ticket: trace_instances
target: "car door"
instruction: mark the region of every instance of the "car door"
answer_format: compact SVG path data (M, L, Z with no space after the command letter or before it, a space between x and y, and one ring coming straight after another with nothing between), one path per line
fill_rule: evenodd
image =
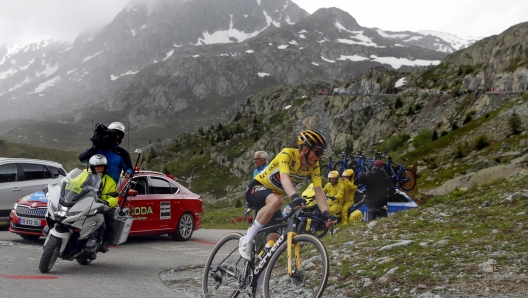
M148 191L148 180L146 176L139 176L131 178L133 182L131 188L138 192L137 196L133 197L128 197L126 202L125 207L130 209L130 214L133 218L133 223L131 228L131 232L136 233L142 233L147 231L149 225L147 222L148 204L151 200Z
M148 223L153 231L160 231L174 228L176 226L171 223L174 221L172 209L172 202L174 199L174 193L178 191L168 180L163 177L153 176L149 176L149 192L151 201L147 205L152 208L152 212L147 215L148 219Z
M47 168L47 167L41 164L25 163L19 163L18 166L20 182L19 186L20 190L20 198L38 191L42 191L43 187L49 183L52 178L52 174Z
M0 218L8 219L10 211L17 200L21 198L21 190L19 186L18 169L17 163L9 163L7 164L0 165Z

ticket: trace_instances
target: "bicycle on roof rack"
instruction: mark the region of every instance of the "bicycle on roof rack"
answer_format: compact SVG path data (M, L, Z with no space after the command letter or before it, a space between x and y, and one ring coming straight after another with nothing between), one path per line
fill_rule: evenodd
M307 234L298 235L297 232L299 223L304 211L302 209L292 210L288 216L282 219L282 223L263 228L260 232L284 228L283 232L280 237L268 251L260 256L253 245L251 260L247 261L239 255L238 249L239 239L243 236L239 233L230 233L222 238L213 249L207 261L202 278L202 288L204 297L237 297L243 292L247 292L250 297L257 297L258 290L257 285L260 275L264 274L262 286L262 295L266 298L282 295L293 295L297 297L318 297L322 296L328 280L330 263L326 247L317 237Z

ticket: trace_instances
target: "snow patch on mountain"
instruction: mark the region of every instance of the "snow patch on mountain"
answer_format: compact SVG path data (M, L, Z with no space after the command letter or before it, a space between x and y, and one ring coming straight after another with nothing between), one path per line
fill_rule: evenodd
M233 28L233 14L230 15L230 25L228 30L221 30L214 32L211 34L207 32L208 31L203 32L203 38L199 38L195 45L217 44L232 43L235 38L237 42L241 42L249 38L253 37L257 35L268 27L271 22L273 22L269 16L268 17L264 10L264 13L268 22L268 26L259 31L257 31L250 33L246 33L237 29Z
M369 60L369 58L358 55L354 55L350 56L351 55L341 55L339 59L338 57L337 60L345 61L348 60L356 62L359 61Z
M429 35L438 37L449 43L451 46L457 50L468 47L475 42L483 38L478 37L465 37L467 38L460 37L450 34L441 32L424 30L421 30L417 32L424 35Z
M55 83L59 82L61 80L61 76L57 76L53 78L48 80L45 82L40 84L35 88L34 93L39 93L43 91L49 87L51 87L55 85Z
M100 50L102 51L98 52L95 54L91 56L86 57L81 61L84 62L85 62L95 57L104 52L104 50Z
M378 62L383 64L387 64L391 65L394 69L398 69L403 66L423 66L436 65L440 64L441 60L424 60L420 59L414 60L410 60L406 58L386 57L379 57L375 55L371 55L370 57L372 62L373 61Z

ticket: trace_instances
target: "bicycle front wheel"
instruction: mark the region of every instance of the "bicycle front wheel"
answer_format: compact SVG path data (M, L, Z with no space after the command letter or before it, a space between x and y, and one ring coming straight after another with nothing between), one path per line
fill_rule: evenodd
M400 186L403 190L408 191L412 190L416 185L416 179L414 171L410 169L406 168L402 174L399 181Z
M240 294L237 283L237 276L243 269L244 265L244 261L239 254L238 249L239 240L242 235L235 233L227 235L219 241L213 249L206 264L202 279L203 296L207 298L212 297L236 297Z
M298 244L299 250L299 256L295 255L294 247L292 247L292 272L291 277L288 272L288 263L287 242L282 244L273 255L267 267L265 274L263 285L263 294L265 298L274 297L321 297L328 281L330 264L328 254L326 248L320 240L313 235L298 235L293 238L293 245ZM297 258L300 257L300 268L296 268Z

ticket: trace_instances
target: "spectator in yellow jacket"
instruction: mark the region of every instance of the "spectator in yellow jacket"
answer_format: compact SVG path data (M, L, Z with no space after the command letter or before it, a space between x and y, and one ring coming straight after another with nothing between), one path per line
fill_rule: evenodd
M343 204L341 214L341 224L347 224L349 218L348 211L354 203L355 194L358 186L354 184L354 171L350 169L346 169L342 174L342 178L340 179L340 183L343 184L344 192Z
M328 175L328 180L331 181L327 183L323 189L323 191L327 196L328 211L333 215L337 217L341 216L342 203L343 205L344 188L342 184L338 182L339 177L339 173L336 171L331 171Z

